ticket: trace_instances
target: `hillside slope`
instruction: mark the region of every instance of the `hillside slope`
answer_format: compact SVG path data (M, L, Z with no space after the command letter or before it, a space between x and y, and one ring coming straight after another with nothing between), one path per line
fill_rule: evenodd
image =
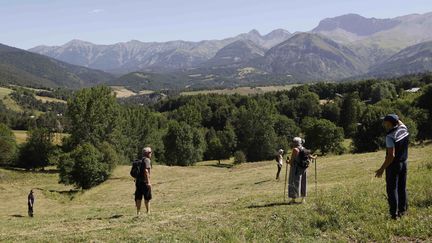
M258 45L251 41L244 40L240 40L232 43L226 46L217 52L213 58L212 58L203 65L208 66L229 66L239 64L244 64L256 58L263 57L266 50L262 47Z
M76 88L94 85L97 84L104 83L113 78L113 76L104 72L90 69L69 64L44 56L12 47L0 44L0 78L5 83L27 86L40 87L59 87Z
M96 241L199 242L279 242L288 241L299 242L358 241L367 242L432 241L432 184L430 155L432 150L430 145L423 148L411 148L408 183L410 210L408 216L401 221L390 221L387 212L384 179L375 179L373 171L378 167L384 156L384 151L375 153L318 158L318 194L315 193L313 165L309 170L309 201L303 205L283 205L283 181L274 181L276 166L273 161L248 164L232 167L228 163L219 167L216 162L201 163L197 166L186 168L155 165L152 171L153 187L153 213L136 219L133 199L134 183L129 175L129 166L119 166L110 180L95 188L84 192L74 192L72 188L57 184L58 178L56 173L37 173L0 169L0 241L57 241L61 242ZM26 218L26 196L31 187L36 191L35 218ZM429 169L425 166L428 161Z
M432 71L432 41L411 46L402 50L371 70L370 74L374 75L383 76L395 76L409 74L421 73L428 72Z
M264 69L276 74L285 74L293 76L297 80L301 81L308 80L335 80L344 78L359 74L365 71L367 66L361 58L354 52L348 48L329 39L319 35L307 33L301 33L296 35L284 42L270 49L265 55L262 61Z

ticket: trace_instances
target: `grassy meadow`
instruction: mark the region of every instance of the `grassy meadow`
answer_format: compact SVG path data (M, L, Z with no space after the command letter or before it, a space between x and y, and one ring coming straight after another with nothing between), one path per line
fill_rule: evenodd
M13 91L13 90L8 88L2 87L0 87L0 99L5 105L7 107L11 110L18 112L22 112L23 110L23 108L21 106L16 103L16 101L11 98L10 95Z
M275 161L244 164L235 166L228 162L219 165L215 162L204 162L192 167L171 167L155 165L152 172L154 197L151 214L136 218L133 199L134 184L129 174L129 166L119 166L108 181L88 191L76 191L71 187L58 184L57 171L32 172L0 168L0 242L34 241L67 242L85 241L98 242L140 241L157 242L187 241L194 242L277 242L378 241L383 242L432 241L432 162L431 157L432 145L411 149L408 186L410 207L408 216L398 221L388 220L384 179L376 179L373 172L382 162L385 152L351 155L331 156L318 159L318 193L314 192L314 166L309 169L309 196L305 205L287 205L283 199L283 180L275 181ZM26 193L35 188L36 201L34 218L27 217Z
M26 142L28 137L28 131L20 130L13 130L13 132L15 136L17 144L22 144ZM54 133L52 142L56 145L60 145L61 144L64 137L70 135L63 133Z
M229 89L202 90L194 91L186 91L181 93L181 95L191 95L210 94L216 94L233 95L231 94L249 95L260 94L269 92L282 91L289 90L296 86L299 86L296 84L291 84L289 85L274 86L256 87L240 87Z
M68 103L64 100L63 100L55 98L41 96L37 96L37 95L34 97L38 100L42 101L44 103Z

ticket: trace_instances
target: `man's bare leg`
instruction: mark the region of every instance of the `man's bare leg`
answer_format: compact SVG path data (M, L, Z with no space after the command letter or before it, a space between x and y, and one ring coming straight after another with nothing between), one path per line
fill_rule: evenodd
M150 201L145 201L145 205L147 213L150 213Z
M142 204L142 200L137 200L135 201L136 203L137 215L140 215L141 206Z

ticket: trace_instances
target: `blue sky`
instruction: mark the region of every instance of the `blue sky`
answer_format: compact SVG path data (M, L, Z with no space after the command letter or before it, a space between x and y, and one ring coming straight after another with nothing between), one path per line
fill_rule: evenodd
M0 43L23 48L29 48L40 44L51 45L58 45L63 44L73 39L79 39L101 44L108 44L127 41L132 39L144 41L190 40L195 41L205 39L218 39L236 35L255 28L264 34L276 28L283 28L292 32L297 31L307 31L315 27L321 19L349 13L357 13L367 17L389 18L414 13L424 13L432 11L432 0L291 0L214 0L210 1L200 0L116 0L0 0Z

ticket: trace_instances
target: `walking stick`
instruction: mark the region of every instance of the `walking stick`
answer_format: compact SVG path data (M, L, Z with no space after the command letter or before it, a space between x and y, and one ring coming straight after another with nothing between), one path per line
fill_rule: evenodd
M314 161L315 165L315 189L316 195L318 195L317 190L317 160L315 157Z
M285 179L284 188L284 201L286 201L286 194L288 179L287 175L288 173L288 163L285 163L286 167ZM288 161L288 158L287 159Z

